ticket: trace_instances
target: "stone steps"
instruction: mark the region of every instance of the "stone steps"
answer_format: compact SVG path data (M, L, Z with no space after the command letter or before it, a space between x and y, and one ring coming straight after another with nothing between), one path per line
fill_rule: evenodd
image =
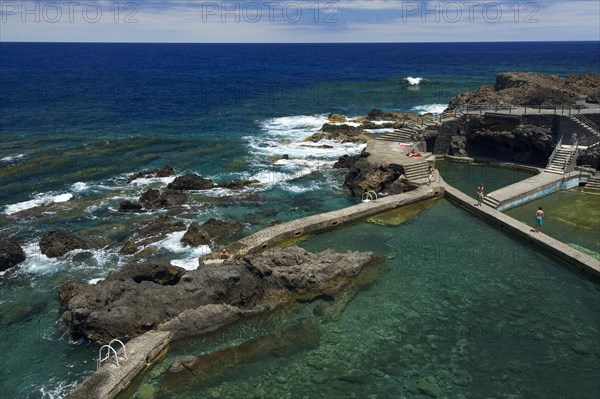
M411 128L401 128L391 132L384 133L378 137L379 140L399 142L409 143L413 141L413 136L414 130Z
M500 202L494 198L490 196L485 196L483 202L485 204L493 208L493 209L497 209L500 204Z
M587 189L589 189L600 190L600 175L593 175L591 176L590 176L588 181L585 185L584 187Z
M414 182L421 184L427 181L427 177L428 163L425 161L421 162L404 165L405 176L409 181Z

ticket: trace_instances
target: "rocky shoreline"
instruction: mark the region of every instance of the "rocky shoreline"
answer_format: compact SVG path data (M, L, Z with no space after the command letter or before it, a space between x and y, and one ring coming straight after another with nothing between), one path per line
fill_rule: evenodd
M360 272L376 259L372 253L336 253L330 249L315 255L297 247L271 250L258 255L248 255L236 260L227 260L220 264L206 265L191 272L172 265L166 261L150 261L128 264L120 270L111 272L105 280L93 285L70 282L63 284L59 289L59 298L65 310L62 316L62 324L72 339L86 338L92 340L108 341L116 337L133 337L153 329L169 331L174 339L204 334L248 316L271 310L297 300L310 301L318 297L327 297L338 301Z
M131 226L128 238L119 250L119 256L131 256L131 262L118 271L111 272L105 280L92 285L69 281L58 289L64 311L61 321L71 337L99 340L138 335L152 329L170 329L177 337L198 334L278 306L301 297L309 300L319 295L337 296L336 289L343 290L373 258L372 254L336 254L330 251L316 255L294 248L228 260L220 266L205 265L191 272L170 264L152 244L162 240L173 232L184 232L181 243L190 247L209 246L213 251L242 237L242 223L214 219L190 224L170 215L163 215ZM490 115L465 115L436 127L418 131L414 137L420 149L436 154L477 158L487 158L536 166L544 166L558 139L567 127L559 115ZM497 74L496 85L483 87L475 93L460 94L450 101L448 109L452 110L466 104L529 105L553 104L581 107L599 102L600 74L591 74L564 78L518 72ZM237 191L260 182L253 180L235 180L217 183L193 173L178 175L172 166L159 168L129 175L128 183L135 184L138 179L177 177L165 187L147 189L136 201L124 200L119 205L119 213L141 213L164 209L183 209L190 191L220 188ZM367 191L397 195L415 188L405 177L405 170L395 165L381 165L370 163L365 151L359 155L341 157L333 168L348 170L343 184L354 197L360 198ZM400 129L419 119L418 114L387 112L374 109L363 117L350 120L344 116L331 114L319 132L307 138L306 142L318 142L324 139L344 142L363 143L373 138L372 129ZM52 230L43 235L40 242L41 253L49 257L60 257L76 249L87 250L109 246L105 239L81 237L68 230ZM25 261L25 254L20 243L7 234L0 238L0 273ZM579 162L600 169L600 147L582 151ZM600 123L600 116L594 113L593 120Z

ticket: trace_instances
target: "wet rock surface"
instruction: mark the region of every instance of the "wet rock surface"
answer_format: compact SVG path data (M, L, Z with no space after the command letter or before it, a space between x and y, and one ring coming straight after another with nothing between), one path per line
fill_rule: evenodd
M172 176L176 175L175 169L167 165L165 165L156 169L139 172L131 175L128 180L128 183L130 183L137 179L144 178L159 178Z
M196 174L192 173L189 173L182 176L177 177L174 181L168 184L167 188L174 190L204 190L213 188L215 184L212 180L206 179Z
M26 256L22 248L18 242L12 240L6 239L0 239L0 272L4 271L12 267L25 260Z
M109 340L116 337L136 336L167 322L168 329L178 336L204 333L237 320L244 315L255 313L288 301L292 298L311 298L324 294L336 297L361 271L373 258L372 253L349 252L342 254L329 250L316 254L310 253L298 247L292 247L249 256L215 265L206 266L194 271L188 271L157 260L129 264L119 271L110 273L106 279L94 285L87 285L71 282L63 284L58 291L65 310L61 320L72 338L84 337L93 340Z
M71 231L65 230L52 230L43 235L39 243L42 254L52 258L53 257L60 257L73 250L78 249L89 249L93 247L92 242L89 240L81 238Z
M347 175L343 184L344 187L348 188L354 197L361 197L366 191L374 191L377 193L389 191L390 187L400 178L401 174L400 170L389 166L371 164L367 159L361 158L350 167ZM395 186L395 191L400 189L399 182Z
M242 231L242 225L238 222L229 223L212 218L202 224L195 222L191 223L181 241L181 242L191 246L207 245L213 247L225 243L225 241L235 236Z
M141 248L150 244L164 239L169 233L186 230L186 223L182 220L167 216L161 216L143 224L134 225L135 232L131 238L124 244L119 253L122 255L131 255L135 253Z
M186 194L178 191L167 189L160 190L158 189L149 189L140 196L139 203L145 208L151 210L155 210L184 204L187 200Z

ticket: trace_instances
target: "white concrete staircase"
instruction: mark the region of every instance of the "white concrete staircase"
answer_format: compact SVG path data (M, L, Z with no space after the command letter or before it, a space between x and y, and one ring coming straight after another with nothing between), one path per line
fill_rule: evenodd
M585 115L579 114L575 114L570 116L570 119L591 133L595 135L596 135L600 134L599 129L597 124L592 121L587 117Z
M587 189L589 189L600 190L600 174L594 174L589 177L588 182L583 186Z
M422 184L427 182L427 175L428 165L427 161L423 160L421 162L417 162L403 165L405 173L405 177L411 182Z
M562 174L565 172L565 168L568 166L572 150L572 147L569 145L561 145L561 146L553 157L548 165L545 170L551 173Z
M397 129L392 132L387 132L382 134L377 138L380 140L398 142L405 143L409 143L413 142L413 135L415 131L412 127L402 127L404 128Z
M483 202L485 204L493 208L493 209L497 209L500 204L500 202L494 198L490 196L485 196Z

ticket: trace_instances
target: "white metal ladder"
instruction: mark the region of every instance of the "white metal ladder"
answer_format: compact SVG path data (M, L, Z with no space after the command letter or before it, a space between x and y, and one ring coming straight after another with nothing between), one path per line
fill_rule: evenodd
M377 200L378 197L376 192L372 191L368 191L362 194L362 202L370 202L374 200Z
M99 349L99 353L97 361L97 370L101 367L103 362L108 362L112 353L114 356L117 366L120 366L119 357L116 350L112 346L113 343L118 343L121 345L123 352L123 356L124 360L127 360L126 348L122 341L116 339L112 339L108 345L104 345ZM106 354L103 358L102 354L104 349L106 349Z

